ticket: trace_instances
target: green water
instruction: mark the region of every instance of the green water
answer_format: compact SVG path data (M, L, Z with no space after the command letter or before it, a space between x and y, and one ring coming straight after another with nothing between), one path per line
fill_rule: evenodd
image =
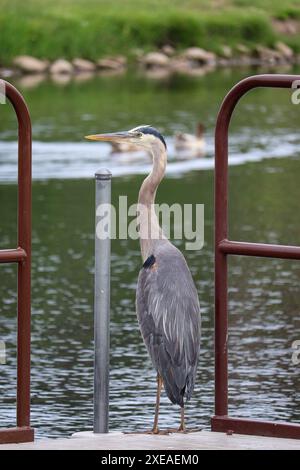
M74 142L81 146L82 136L93 132L129 128L139 124L152 124L161 130L171 142L172 133L179 128L191 132L199 120L206 124L207 153L202 168L192 170L172 149L170 163L184 162L179 172L173 171L160 185L157 202L205 204L205 244L201 252L185 251L183 240L175 242L185 255L197 285L203 317L202 351L194 396L187 408L187 425L208 427L213 405L213 170L203 168L213 157L213 131L217 110L224 95L233 84L253 71L223 71L214 72L202 78L176 78L164 81L154 81L134 76L97 78L85 83L71 83L61 86L46 81L31 89L19 86L31 108L34 140L38 142L33 159L34 171L40 172L33 185L32 350L32 423L39 435L57 436L92 428L93 346L93 323L94 173L99 164L89 157L89 143L84 144L82 157L72 157ZM230 259L230 413L235 416L299 421L299 366L292 364L292 343L300 338L299 311L299 285L300 267L299 262L238 257ZM231 153L238 164L230 166L230 236L234 239L272 243L300 244L300 217L299 180L300 170L299 107L291 104L289 90L256 90L243 99L233 119L231 130ZM135 430L151 427L155 398L155 376L139 332L134 308L136 281L141 262L138 242L131 240L114 240L112 246L111 352L110 424L112 429ZM0 366L0 426L13 425L15 416L16 270L12 265L2 265L0 273L0 339L7 341L7 364ZM15 247L16 185L3 179L0 188L1 225L0 230L0 248ZM4 176L15 160L15 118L8 106L1 106L0 133L0 172ZM127 195L129 204L136 202L138 191L144 176L134 172L129 161L122 174L113 178L113 203L121 195ZM179 411L164 398L161 413L161 427L177 425ZM75 169L90 169L90 178L73 177ZM104 149L103 161L118 166ZM51 159L55 150L57 159Z

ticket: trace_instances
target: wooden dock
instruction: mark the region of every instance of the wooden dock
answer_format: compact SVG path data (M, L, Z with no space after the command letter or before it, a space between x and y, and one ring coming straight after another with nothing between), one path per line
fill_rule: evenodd
M234 434L228 435L220 433L204 431L187 434L181 434L177 433L166 435L126 434L119 432L112 432L108 434L95 435L91 432L86 432L78 433L70 438L48 439L41 439L37 440L33 443L13 444L6 444L0 445L0 450L141 450L163 450L167 452L175 450L282 450L300 450L300 440L241 435Z

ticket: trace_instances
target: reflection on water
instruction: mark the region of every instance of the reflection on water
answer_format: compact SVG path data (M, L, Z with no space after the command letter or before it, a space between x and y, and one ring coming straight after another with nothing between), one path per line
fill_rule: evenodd
M109 165L113 170L113 200L123 193L129 196L128 204L136 202L139 187L149 163L146 156L134 163L123 161L124 157L108 157L108 146L82 142L82 136L97 131L125 129L144 123L155 125L167 135L170 152L169 175L158 190L158 202L205 203L205 245L201 252L185 252L198 288L203 317L202 351L195 394L186 411L189 426L209 426L209 419L213 412L213 202L213 128L217 109L224 94L243 74L236 72L227 74L218 72L206 77L160 84L132 78L98 79L85 84L71 84L62 89L43 82L38 88L24 91L32 111L34 138L33 230L32 421L39 435L57 436L91 428L92 419L93 349L93 251L94 193L93 174L99 166ZM292 342L300 338L299 311L299 262L236 257L230 259L230 410L232 415L299 421L299 366L291 364ZM233 165L230 170L230 236L236 239L274 243L299 244L300 228L298 186L300 168L297 126L299 109L291 104L288 90L276 90L276 97L268 90L257 90L244 98L233 119L230 142ZM155 395L155 376L138 330L134 304L136 281L141 262L138 242L121 240L112 243L111 373L111 428L126 430L142 429L151 425ZM15 413L16 267L3 264L0 268L0 339L7 341L7 365L0 365L0 426L13 425ZM180 159L173 150L171 136L176 129L191 131L200 119L207 126L207 156L202 159ZM0 179L13 181L16 171L14 164L16 150L14 120L7 107L1 107L0 138ZM0 248L15 246L16 185L3 183L0 187L1 224L0 231ZM178 410L164 398L161 413L162 426L172 426L178 422ZM180 249L184 250L184 242L176 242Z

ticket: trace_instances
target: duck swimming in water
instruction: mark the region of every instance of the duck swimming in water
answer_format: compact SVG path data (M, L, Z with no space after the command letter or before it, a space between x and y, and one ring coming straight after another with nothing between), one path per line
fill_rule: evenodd
M177 132L174 137L174 145L176 150L180 151L189 152L195 155L203 155L205 147L204 130L206 129L202 123L198 123L195 134L191 134L187 133Z
M140 151L139 147L135 145L128 142L110 142L111 148L111 153L130 153Z

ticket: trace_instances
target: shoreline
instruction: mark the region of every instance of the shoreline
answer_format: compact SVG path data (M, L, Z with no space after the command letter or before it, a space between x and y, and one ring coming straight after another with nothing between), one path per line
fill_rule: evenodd
M52 62L25 55L14 57L11 67L0 66L0 79L15 78L30 76L57 78L57 81L78 76L86 77L98 75L119 75L131 70L138 71L157 78L177 74L200 76L219 68L252 67L268 66L273 67L289 67L300 64L300 54L296 54L289 46L279 40L272 49L258 44L252 51L244 45L238 45L238 54L228 46L223 46L222 54L215 54L214 52L197 47L191 47L179 52L167 44L159 50L145 53L136 49L134 57L130 60L124 55L106 56L96 61L92 61L82 58L75 58L70 61L60 58Z

